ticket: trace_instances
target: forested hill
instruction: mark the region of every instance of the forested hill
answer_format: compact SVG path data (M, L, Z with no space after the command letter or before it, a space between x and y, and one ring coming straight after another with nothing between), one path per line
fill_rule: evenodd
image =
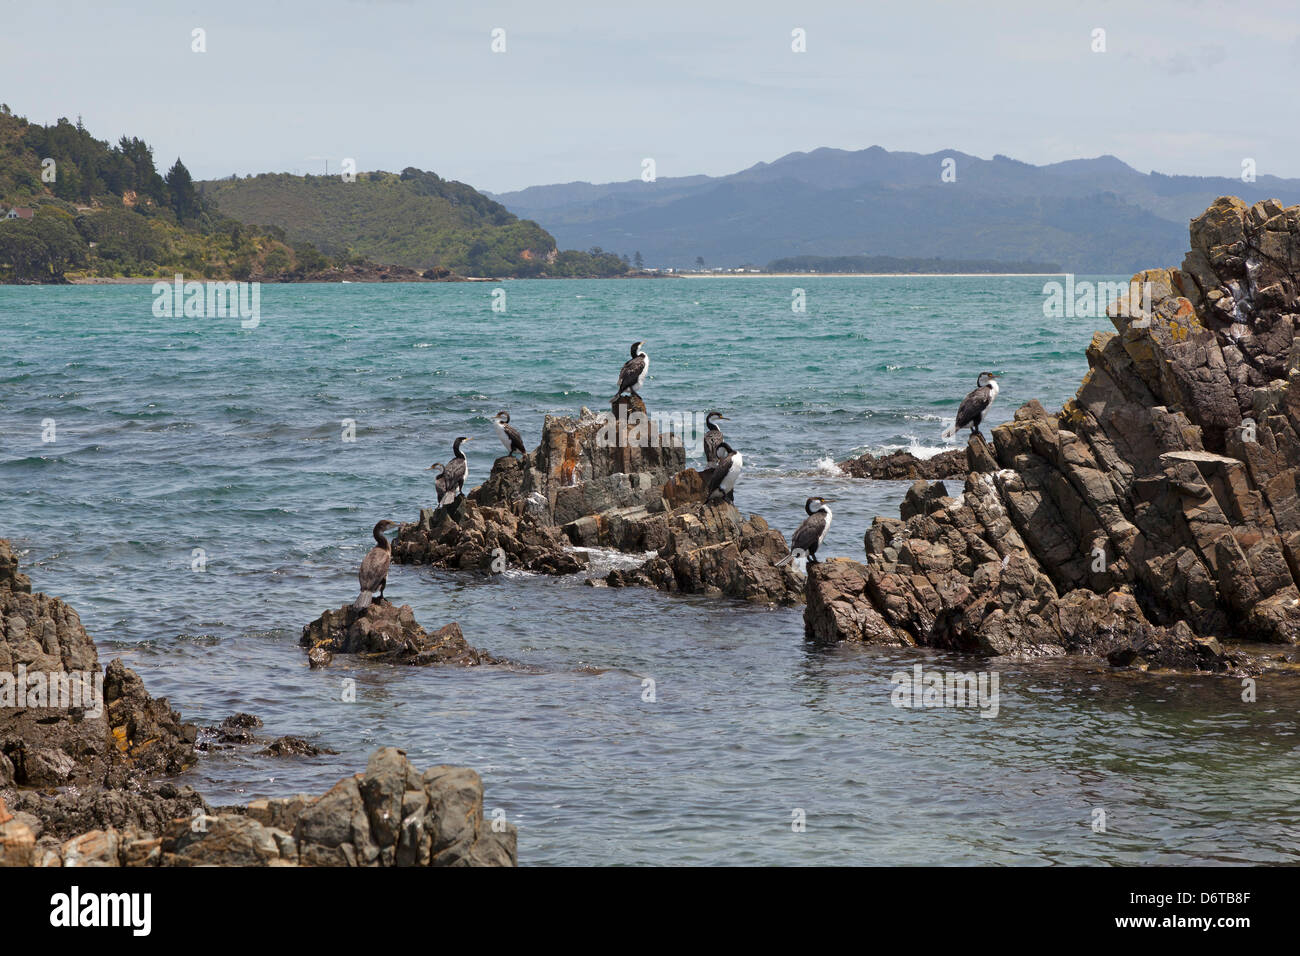
M49 126L31 123L0 104L0 217L16 208L18 218L0 218L0 281L42 283L67 281L71 278L117 278L168 277L179 273L198 279L296 279L335 265L307 243L289 244L281 232L246 227L238 221L220 216L204 202L183 162L177 157L164 176L155 164L152 147L139 138L123 136L115 145L95 138L81 123L64 118Z
M139 138L123 136L115 145L95 138L81 123L64 118L51 125L32 124L0 103L0 282L45 283L74 279L169 278L178 273L197 279L253 279L261 281L337 280L342 277L396 280L466 276L601 276L627 273L626 260L600 250L556 252L553 238L533 222L521 220L471 187L410 168L400 175L364 172L349 184L335 178L267 175L197 185L179 157L162 172L149 145Z
M201 183L202 195L222 213L244 221L277 226L291 239L307 240L331 256L348 253L419 269L441 266L470 276L615 275L628 269L618 256L595 249L585 253L557 251L554 238L534 221L522 219L467 184L443 179L435 173L408 167L399 174L387 172L359 172L349 180L340 175L312 175L266 174Z

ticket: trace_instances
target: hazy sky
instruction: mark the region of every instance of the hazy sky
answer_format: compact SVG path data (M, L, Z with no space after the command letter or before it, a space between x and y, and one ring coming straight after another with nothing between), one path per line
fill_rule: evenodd
M634 179L645 157L654 157L659 176L727 173L795 151L823 146L1003 154L1035 164L1112 153L1141 170L1238 177L1244 157L1256 159L1259 174L1300 177L1300 138L1295 91L1300 85L1300 16L1293 0L1239 2L921 2L714 2L422 2L418 0L227 0L112 3L59 0L0 0L0 101L36 122L78 116L101 139L136 134L155 146L155 159L164 169L179 154L197 178L280 170L335 171L342 157L355 157L359 169L425 168L497 192L543 183ZM191 52L191 30L206 30L207 53ZM791 52L791 30L806 30L807 53ZM492 29L505 29L506 53L491 52ZM1105 29L1106 53L1091 52L1096 28Z

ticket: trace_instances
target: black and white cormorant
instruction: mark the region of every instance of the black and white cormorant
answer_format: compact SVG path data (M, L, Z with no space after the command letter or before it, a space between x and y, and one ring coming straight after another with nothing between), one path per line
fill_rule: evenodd
M497 413L494 422L497 433L509 456L513 457L514 452L519 452L521 456L526 456L527 452L522 437L518 431L509 424L510 416L508 412L503 410Z
M960 429L970 427L972 435L982 435L979 430L982 419L998 394L999 386L993 373L981 372L977 379L977 387L968 394L960 405L954 425L942 433L945 439L952 439Z
M724 440L719 446L719 453L725 451L726 455L721 455L711 471L708 483L706 502L712 499L715 493L721 492L727 501L734 501L734 489L743 469L743 456L737 452Z
M791 554L776 563L777 567L785 566L802 554L809 562L817 563L816 553L828 532L832 519L832 511L826 504L836 499L817 496L806 499L805 510L808 516L802 523L791 538Z
M717 462L719 455L719 448L725 442L724 435L713 419L730 420L719 411L711 411L706 416L706 432L704 438L704 447L706 455L706 461L710 466Z
M373 529L373 534L376 544L364 557L358 572L360 593L353 605L354 610L363 610L371 605L373 592L378 591L379 601L383 600L387 578L391 563L391 542L384 536L387 530L397 526L397 522L385 519L378 522Z
M455 439L453 446L454 457L445 465L442 472L438 477L436 484L439 488L439 505L448 505L453 503L458 495L462 494L462 489L468 475L467 460L461 448L462 443L473 440L468 437L461 436Z
M641 348L643 341L633 342L630 351L631 357L623 366L620 374L616 398L626 392L630 393L639 397L638 390L642 385L647 375L650 358Z

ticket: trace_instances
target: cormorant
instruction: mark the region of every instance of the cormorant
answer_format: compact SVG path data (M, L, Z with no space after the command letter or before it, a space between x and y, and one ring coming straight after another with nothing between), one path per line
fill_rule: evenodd
M509 424L510 416L508 412L503 410L497 413L494 423L497 433L509 456L513 457L514 452L518 451L522 456L526 456L527 452L522 437L518 431Z
M775 566L780 567L790 563L798 556L795 552L801 552L809 562L817 563L816 553L826 535L832 520L832 511L826 504L837 499L816 496L806 499L805 510L808 516L802 523L791 538L791 554L777 562ZM818 507L813 507L815 501Z
M720 457L711 471L707 489L706 502L710 501L716 492L721 491L728 501L734 501L734 488L743 468L743 456L737 452L724 440L719 446L719 452L726 451L725 455Z
M435 479L436 496L436 500L440 506L447 494L448 488L444 465L441 463L436 463L430 466L430 470L437 470L438 473Z
M452 504L461 492L468 475L467 460L461 449L462 443L473 440L471 438L462 436L455 439L453 446L454 457L446 464L438 480L444 483L444 490L440 493L439 504L444 505Z
M711 465L717 463L719 447L725 441L723 433L714 421L715 418L722 420L730 420L720 412L711 410L706 416L706 432L704 438L704 447L706 455L706 462Z
M649 364L649 356L640 348L644 341L633 342L630 351L631 357L623 366L620 374L617 393L615 399L626 391L639 397L638 390L645 380Z
M364 610L371 605L373 592L379 591L379 600L383 600L386 581L391 563L391 542L383 535L386 530L398 526L396 522L384 518L373 527L373 536L377 543L365 556L358 571L360 593L353 605L354 610Z
M955 424L943 432L943 438L948 439L954 438L958 430L970 426L972 435L982 435L979 430L982 419L998 394L999 386L993 373L981 372L977 379L977 387L968 394L960 405Z

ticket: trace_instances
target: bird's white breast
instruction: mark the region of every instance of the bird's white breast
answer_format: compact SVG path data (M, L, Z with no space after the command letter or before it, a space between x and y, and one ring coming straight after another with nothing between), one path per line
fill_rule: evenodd
M503 445L509 450L512 448L510 439L505 430L504 424L499 419L494 423L498 435Z
M725 492L730 492L733 490L743 466L743 460L741 454L732 455L730 466L721 481L721 486Z

